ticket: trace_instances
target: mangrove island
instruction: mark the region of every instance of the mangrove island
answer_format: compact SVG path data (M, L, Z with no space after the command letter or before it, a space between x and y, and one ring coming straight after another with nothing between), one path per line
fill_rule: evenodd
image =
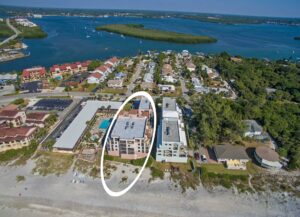
M98 31L103 31L115 33L145 39L153 40L170 42L179 43L189 44L208 43L213 43L217 41L217 39L207 36L202 36L180 33L176 32L166 31L155 29L150 29L144 28L144 25L140 24L108 24L110 25L97 26L96 29Z

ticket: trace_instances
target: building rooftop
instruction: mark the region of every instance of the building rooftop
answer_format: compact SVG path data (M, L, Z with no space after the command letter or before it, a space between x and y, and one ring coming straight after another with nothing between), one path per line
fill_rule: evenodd
M268 147L264 146L261 146L257 147L255 151L256 153L261 159L273 162L275 162L279 161L279 155L275 151Z
M167 119L163 119L162 122L162 140L165 142L180 142L179 128L178 124L178 120L174 119L169 120Z
M97 111L99 109L102 107L106 108L110 106L112 110L116 110L120 108L122 104L121 102L103 101L95 101L89 100L80 112L64 132L61 137L57 140L54 146L54 148L65 149L73 150L77 142L80 138L87 126L87 122L91 120Z
M41 112L32 112L34 113L30 113L26 115L26 121L34 120L39 121L44 121L49 115L49 113Z
M244 121L246 125L246 131L249 132L262 132L263 130L261 126L254 120L246 120Z
M139 104L139 110L149 110L150 108L150 102L146 97L142 97Z
M163 100L163 110L166 111L176 111L176 99L173 99L168 97L164 97Z
M235 145L235 146L228 144L224 144L226 145L218 145L214 146L214 151L216 155L217 159L237 159L241 160L244 159L248 159L248 155L247 155L244 147L243 146Z
M123 117L118 117L114 125L110 136L113 138L127 139L144 138L145 134L146 124L146 118L141 118Z

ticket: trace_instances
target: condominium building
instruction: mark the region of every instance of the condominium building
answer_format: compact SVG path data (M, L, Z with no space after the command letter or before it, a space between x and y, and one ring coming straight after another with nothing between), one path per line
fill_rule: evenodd
M186 163L188 155L187 150L187 141L186 137L184 124L182 118L182 112L178 105L177 106L176 100L171 98L165 97L163 99L162 112L162 116L158 127L157 134L157 141L156 160L162 162L177 162Z
M21 125L25 123L26 119L26 115L24 111L14 110L1 110L0 113L0 121L5 122L7 125L8 126L16 127Z
M14 128L2 128L0 131L0 152L12 149L16 149L24 147L29 145L30 142L33 138L36 131L36 127L18 127Z
M22 73L22 80L23 82L36 81L46 77L46 71L45 67L43 67L37 66L39 67L27 68L29 69L24 69Z
M146 157L148 153L150 144L151 133L152 131L147 123L148 121L146 117L128 117L120 116L116 121L114 125L111 133L109 137L108 143L106 147L109 155L115 156L119 156L125 159L136 159Z

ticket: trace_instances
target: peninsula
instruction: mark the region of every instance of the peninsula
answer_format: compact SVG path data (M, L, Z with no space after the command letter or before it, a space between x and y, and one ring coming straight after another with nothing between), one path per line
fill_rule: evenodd
M110 25L97 26L96 29L98 31L104 31L116 33L139 38L153 40L170 42L179 43L190 44L209 43L213 43L217 41L217 39L207 36L201 36L181 33L175 32L166 31L155 29L149 29L144 28L144 25L140 24L108 24Z

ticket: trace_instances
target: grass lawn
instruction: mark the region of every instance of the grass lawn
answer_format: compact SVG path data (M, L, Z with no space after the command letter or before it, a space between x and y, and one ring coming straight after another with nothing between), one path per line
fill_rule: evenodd
M224 165L222 164L202 164L201 167L206 168L209 173L223 174L236 175L247 175L250 173L246 170L232 170L226 169Z
M155 29L150 29L144 28L144 26L140 24L111 24L109 25L105 25L96 27L96 30L100 31L104 31L116 33L139 38L152 40L163 41L178 43L192 44L205 43L212 43L217 41L216 39L211 37L187 34L175 32L166 31Z
M73 88L72 91L73 91L77 92L75 91L86 92L92 92L97 86L97 84L88 84L86 88L83 87L83 85L79 85L77 88Z
M127 88L116 89L114 88L103 88L105 89L101 90L101 93L114 94L126 94L127 90Z
M67 154L58 153L50 152L40 152L37 154L36 165L32 172L44 176L51 174L54 174L58 176L67 172L71 166L73 162L73 155Z

